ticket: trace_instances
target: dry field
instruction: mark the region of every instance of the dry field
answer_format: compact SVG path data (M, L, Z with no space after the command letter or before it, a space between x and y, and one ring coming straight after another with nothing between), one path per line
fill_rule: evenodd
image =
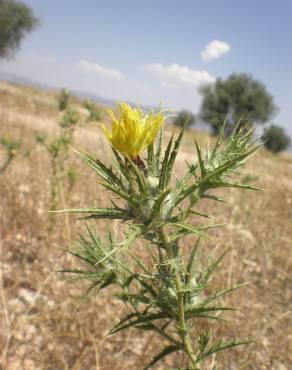
M84 282L71 283L65 275L54 271L61 268L78 266L78 262L58 248L69 245L69 239L74 237L85 226L73 217L61 215L56 216L56 227L52 233L47 232L49 201L49 181L51 174L50 162L46 150L35 141L35 131L45 131L52 135L56 134L58 116L56 94L0 82L0 137L10 137L21 141L21 148L9 167L0 177L0 368L12 370L62 370L141 370L151 355L157 353L160 343L154 335L131 330L108 338L107 332L125 308L113 299L110 291L103 291L89 300L79 299L87 286ZM218 223L227 222L226 226L213 232L214 241L205 243L202 248L205 255L222 250L227 246L233 246L217 272L214 285L227 287L240 282L249 281L250 285L228 296L228 304L242 308L232 315L233 324L213 328L230 339L235 334L240 338L255 338L258 342L247 347L223 352L217 356L223 370L290 370L292 362L292 325L291 320L292 298L291 290L292 208L292 157L287 154L275 156L262 149L249 162L240 176L243 182L251 182L256 186L264 188L265 192L253 192L234 189L223 192L228 200L226 204L204 203L203 208L207 209ZM69 199L62 198L60 207L81 207L107 204L107 194L98 187L95 175L72 154L70 161L77 169L80 177ZM82 125L75 133L74 142L107 161L111 161L108 148L95 124ZM213 140L205 134L190 132L185 136L182 152L177 164L177 174L183 169L185 159L190 159L194 155L193 136L196 135L201 143ZM159 364L156 369L177 366L181 359L176 357ZM81 115L85 115L80 103L76 99L75 104ZM5 160L5 151L0 147L0 163ZM105 230L105 223L95 222L99 230ZM119 223L112 222L117 234L120 230Z

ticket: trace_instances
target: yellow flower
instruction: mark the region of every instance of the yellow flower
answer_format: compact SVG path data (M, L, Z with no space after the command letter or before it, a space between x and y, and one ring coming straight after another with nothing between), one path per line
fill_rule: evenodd
M152 110L148 115L144 113L140 107L133 109L126 103L119 103L119 118L117 118L111 109L107 110L112 120L112 133L103 125L101 125L105 136L112 146L124 156L127 158L136 159L142 151L152 144L164 122L165 118L161 112L154 114Z

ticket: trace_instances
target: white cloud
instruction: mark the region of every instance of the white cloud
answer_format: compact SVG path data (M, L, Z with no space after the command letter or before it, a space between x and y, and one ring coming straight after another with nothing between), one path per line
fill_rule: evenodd
M176 83L193 85L197 87L201 85L206 84L214 83L216 79L215 77L211 75L208 71L204 70L194 70L187 67L176 64L172 64L168 66L164 66L161 64L156 63L154 64L147 64L145 68L159 78L162 84L164 85Z
M118 71L113 69L107 68L96 63L90 62L86 60L81 60L78 64L80 68L87 72L92 73L98 74L100 76L107 78L115 79L119 80L124 78L124 76Z
M204 61L208 61L213 59L217 59L227 53L231 50L231 46L227 43L221 41L215 40L214 40L209 43L201 54L201 56Z
M161 102L165 108L174 109L187 109L194 112L198 111L201 103L201 97L196 86L192 83L184 83L176 75L170 78L168 72L162 77L149 78L149 71L145 74L145 67L140 71L139 75L134 79L131 75L125 76L121 79L115 78L109 79L104 77L100 74L82 69L78 60L67 62L62 61L49 56L32 53L28 51L20 51L13 60L1 61L0 70L7 74L20 76L32 81L39 82L52 87L59 88L65 87L73 91L81 91L91 93L101 97L114 99L120 101L124 100L136 103L155 106ZM205 83L210 81L210 76L207 72L207 77L196 78L196 83ZM215 79L211 75L211 82ZM161 66L165 69L169 68Z

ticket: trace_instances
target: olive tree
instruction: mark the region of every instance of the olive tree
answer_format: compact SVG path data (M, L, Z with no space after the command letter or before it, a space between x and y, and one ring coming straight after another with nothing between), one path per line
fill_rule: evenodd
M285 131L282 127L272 124L266 129L265 130L263 135L262 138L264 142L265 147L269 150L275 153L279 152L286 149L289 145L290 144L290 140L289 136L285 133Z
M276 110L273 98L262 83L247 74L233 74L225 80L218 78L214 85L205 86L199 91L203 94L203 99L201 109L201 118L206 122L211 124L213 129L214 133L218 133L224 121L227 134L231 133L238 121L241 125L245 125L248 121L256 123L263 123L267 122Z
M173 121L173 124L179 127L184 127L186 124L188 127L195 124L196 122L196 118L194 114L186 110L181 110L183 111L179 111Z
M31 8L19 1L13 0L0 0L0 58L7 58L11 56L18 49L23 38L36 27L39 23Z

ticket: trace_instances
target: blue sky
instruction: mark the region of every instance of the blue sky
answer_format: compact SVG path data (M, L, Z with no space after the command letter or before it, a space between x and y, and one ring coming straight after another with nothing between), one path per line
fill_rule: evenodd
M219 0L192 1L188 0L150 0L146 1L120 0L82 0L23 0L32 7L41 21L41 26L25 39L20 50L13 60L0 62L0 69L56 87L62 87L91 92L107 98L126 99L143 104L157 105L160 101L165 106L177 109L186 108L198 113L201 100L198 89L203 83L213 83L218 76L224 78L233 72L247 72L264 83L272 94L280 110L272 121L286 127L292 136L292 77L291 73L292 59L292 0L247 0L243 1Z

